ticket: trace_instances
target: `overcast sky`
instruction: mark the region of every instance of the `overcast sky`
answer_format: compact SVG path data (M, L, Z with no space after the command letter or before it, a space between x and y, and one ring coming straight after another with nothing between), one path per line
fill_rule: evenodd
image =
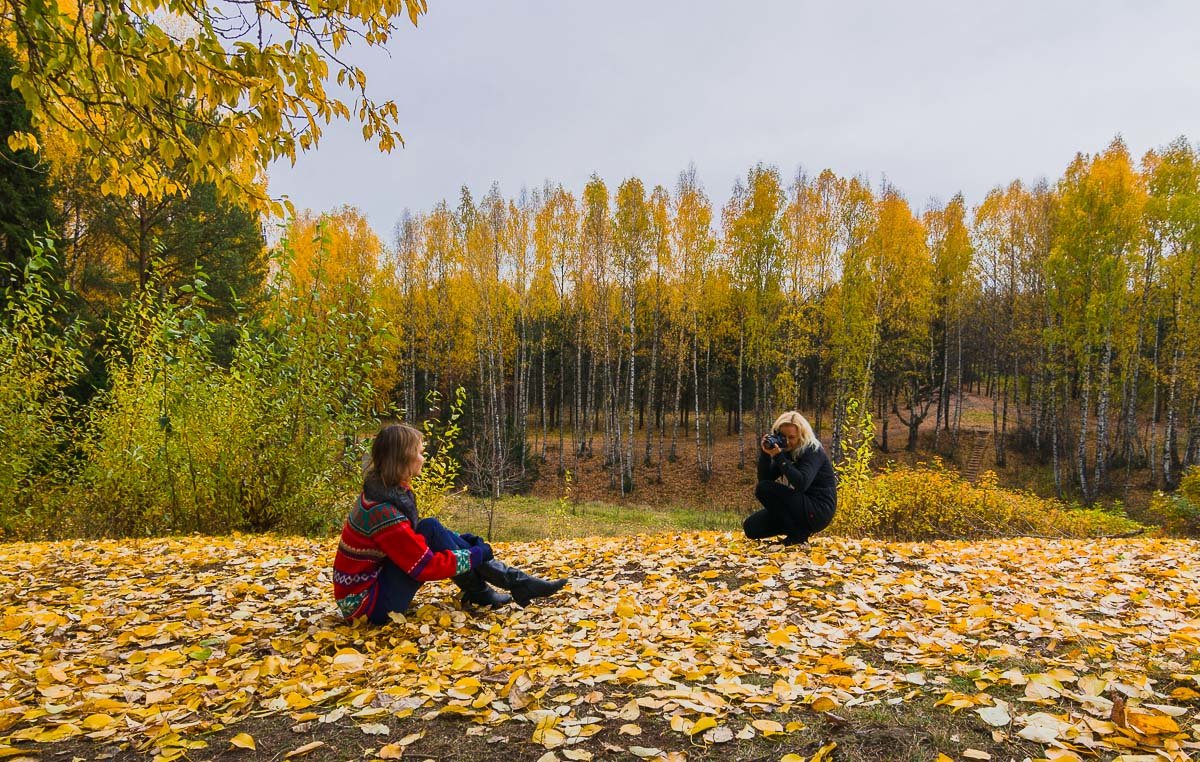
M358 124L330 125L317 150L271 167L271 193L288 195L297 207L323 211L345 204L359 207L387 242L402 210L427 211L440 199L456 200L464 183L479 198L495 180L508 197L552 179L578 193L593 172L613 188L629 176L673 188L679 172L692 163L715 204L724 203L735 180L758 161L777 166L788 180L800 167L889 180L919 208L960 191L974 204L998 183L1058 177L1076 151L1099 152L1120 132L1136 157L1182 134L1200 141L1200 1L946 2L710 2L706 0L431 0L418 29L404 24L385 52L357 49L350 58L366 69L375 98L396 100L406 147L384 155L362 140Z

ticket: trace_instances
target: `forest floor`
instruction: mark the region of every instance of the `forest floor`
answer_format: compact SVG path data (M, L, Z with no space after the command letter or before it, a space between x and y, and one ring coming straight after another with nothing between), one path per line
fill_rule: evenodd
M653 439L650 465L644 463L645 430L636 430L634 489L622 497L612 482L600 451L601 435L596 435L594 456L575 460L571 454L570 432L567 432L565 468L571 470L570 483L558 471L558 438L553 432L546 443L546 458L529 492L536 497L578 501L744 513L756 508L753 494L757 448L755 433L747 432L743 443L736 434L727 434L724 417L716 419L711 478L703 482L699 477L694 432L680 429L675 461L659 456L658 438ZM931 413L919 427L918 447L913 453L906 449L908 430L893 416L888 417L888 451L882 450L882 427L877 423L873 466L880 469L889 462L910 465L940 458L946 466L957 469L971 481L987 470L995 471L1000 486L1029 491L1044 497L1056 496L1052 467L1010 447L1005 467L997 468L992 428L992 399L973 394L965 394L957 445L949 432L940 433L938 449L933 448L934 417ZM1135 512L1147 504L1152 493L1144 470L1134 471L1134 483L1128 494L1102 497L1102 503L1121 497ZM1009 426L1014 429L1018 408L1011 406ZM671 433L669 426L663 451L669 453ZM541 443L533 442L534 452L540 452Z
M752 542L724 532L666 533L497 545L497 556L571 583L543 605L473 613L461 611L450 583L428 584L410 614L380 628L342 625L329 595L332 540L246 536L0 545L0 760L86 760L499 760L552 762L604 760L721 760L725 762L865 762L869 760L1190 760L1200 751L1200 543L1180 540L1051 541L1035 539L908 544L823 538L802 549Z

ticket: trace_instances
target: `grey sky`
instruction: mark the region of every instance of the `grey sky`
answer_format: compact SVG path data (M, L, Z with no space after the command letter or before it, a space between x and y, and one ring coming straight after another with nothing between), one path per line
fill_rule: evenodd
M271 168L271 192L290 196L297 207L323 211L346 203L361 208L387 242L403 208L425 211L466 184L478 198L497 180L506 197L553 179L578 193L594 171L613 188L629 175L670 187L690 161L716 204L724 203L735 180L758 161L776 165L788 179L801 167L890 180L918 207L961 190L974 204L992 187L1016 179L1057 178L1076 151L1096 152L1121 132L1135 157L1182 134L1200 141L1200 2L940 2L736 2L628 0L429 0L430 10L418 29L402 28L388 51L356 51L350 56L367 70L375 98L397 100L407 147L385 155L363 141L357 124L331 124L317 150Z

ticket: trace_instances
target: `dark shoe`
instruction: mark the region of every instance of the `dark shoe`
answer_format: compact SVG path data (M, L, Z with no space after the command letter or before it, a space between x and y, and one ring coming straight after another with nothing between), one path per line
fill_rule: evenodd
M810 536L806 534L789 534L783 538L782 543L785 546L791 546L807 544Z
M547 580L531 575L492 559L484 563L479 569L480 576L487 582L510 591L515 602L522 607L528 606L532 599L550 596L562 589L568 580Z
M512 601L512 597L497 591L488 586L476 569L453 577L452 580L463 592L461 600L464 605L488 606L492 608L498 608Z

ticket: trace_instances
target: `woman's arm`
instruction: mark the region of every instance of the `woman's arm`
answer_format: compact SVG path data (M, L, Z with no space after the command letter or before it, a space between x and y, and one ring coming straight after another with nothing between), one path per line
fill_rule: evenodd
M799 461L794 462L782 453L775 457L775 461L790 485L795 489L801 492L807 491L821 466L820 451L816 449L804 451Z
M421 582L450 578L477 567L483 563L484 550L482 545L474 546L464 550L450 550L434 551L429 548L425 538L414 530L406 517L376 533L373 538L395 564L408 575Z
M757 464L757 475L758 481L768 481L776 479L779 475L779 471L775 468L771 458L767 453L763 451L760 444L759 454Z

